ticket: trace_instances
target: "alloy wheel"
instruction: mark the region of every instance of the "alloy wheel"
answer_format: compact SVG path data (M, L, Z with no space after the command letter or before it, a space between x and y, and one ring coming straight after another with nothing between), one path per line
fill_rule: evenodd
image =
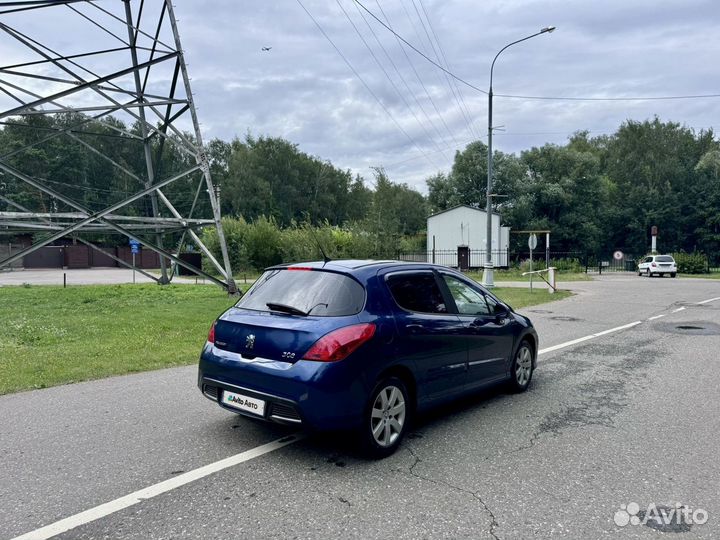
M406 406L405 399L401 390L395 386L389 385L380 390L373 404L370 417L372 435L376 443L381 447L386 448L392 446L402 433L405 424L406 416Z
M532 356L529 348L525 345L519 349L516 357L515 368L515 374L517 383L519 387L523 387L529 383L532 371Z

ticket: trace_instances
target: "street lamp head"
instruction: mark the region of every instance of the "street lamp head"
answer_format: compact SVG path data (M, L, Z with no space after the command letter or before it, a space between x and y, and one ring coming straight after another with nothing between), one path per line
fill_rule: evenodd
M540 33L549 33L553 32L556 28L555 26L548 26L541 29Z

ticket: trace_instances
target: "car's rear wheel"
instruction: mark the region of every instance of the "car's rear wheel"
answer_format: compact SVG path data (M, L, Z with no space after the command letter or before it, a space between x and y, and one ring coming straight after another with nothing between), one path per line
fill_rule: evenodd
M673 278L675 278L676 277L676 273L670 273L670 277Z
M646 271L646 276L648 277L652 277L652 275L649 268Z
M389 377L378 383L372 393L365 413L361 430L361 435L366 453L372 458L382 458L390 455L398 448L406 431L412 409L407 389L402 380L396 377Z
M525 391L528 387L532 378L533 372L533 350L531 345L527 340L523 340L520 345L516 353L513 362L510 383L511 390L518 393Z

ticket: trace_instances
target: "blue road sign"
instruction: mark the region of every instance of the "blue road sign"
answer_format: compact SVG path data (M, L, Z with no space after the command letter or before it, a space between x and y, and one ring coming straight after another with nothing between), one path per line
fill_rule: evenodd
M134 254L138 254L140 251L140 246L141 246L140 242L135 239L129 239L129 244L131 248L131 253Z

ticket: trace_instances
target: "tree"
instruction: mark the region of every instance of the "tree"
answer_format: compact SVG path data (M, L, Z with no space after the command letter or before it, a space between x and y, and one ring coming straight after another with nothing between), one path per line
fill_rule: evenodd
M606 186L600 173L600 159L590 151L579 151L570 146L546 145L523 152L521 158L527 170L527 180L517 191L518 204L506 213L508 222L515 227L548 229L552 231L553 249L561 251L576 251L595 252L601 248L603 242L602 229L603 213L607 197Z
M479 140L471 143L461 152L456 152L450 175L446 176L441 173L433 176L426 180L429 192L429 200L431 209L436 212L462 204L484 209L486 205L487 171L487 146ZM500 194L513 197L518 186L524 177L524 170L516 155L495 151L493 155L493 193Z
M375 182L376 183L369 214L363 224L363 228L375 236L377 254L383 256L393 256L400 248L400 238L404 235L413 235L425 229L428 213L426 201L422 195L405 184L396 184L391 182L382 168L374 168Z
M696 185L697 193L694 198L697 202L696 226L693 232L698 240L698 248L706 253L715 255L716 260L720 252L720 148L715 144L715 149L707 151L700 159L694 169L699 178Z
M703 154L712 144L712 133L704 132L697 138L692 130L672 122L663 123L657 117L650 121L639 122L628 121L623 124L608 145L606 168L608 176L616 186L610 203L618 209L611 216L608 227L612 241L615 245L628 247L638 253L644 252L649 247L649 230L652 225L659 226L659 250L670 251L691 247L697 241L688 227L697 202L688 196L698 192L696 166Z

